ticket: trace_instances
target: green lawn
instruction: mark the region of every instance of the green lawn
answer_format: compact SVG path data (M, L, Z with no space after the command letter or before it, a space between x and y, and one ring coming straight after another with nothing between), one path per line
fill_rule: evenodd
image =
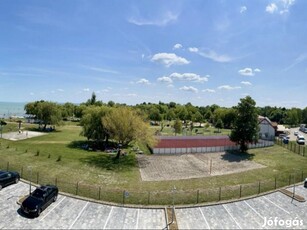
M20 141L11 141L0 139L0 169L18 170L24 178L40 184L47 183L55 183L63 191L108 201L142 204L170 204L173 196L171 189L176 186L176 203L189 203L213 201L221 199L228 199L255 194L269 190L291 183L301 181L303 177L307 176L307 158L293 153L277 145L269 148L254 149L249 151L252 160L268 167L235 174L177 181L143 182L141 179L135 154L127 148L128 155L122 157L118 160L114 160L114 155L98 152L83 150L80 146L85 143L86 139L80 135L81 126L71 125L57 127L57 130L46 135ZM123 197L124 191L130 192L128 197Z

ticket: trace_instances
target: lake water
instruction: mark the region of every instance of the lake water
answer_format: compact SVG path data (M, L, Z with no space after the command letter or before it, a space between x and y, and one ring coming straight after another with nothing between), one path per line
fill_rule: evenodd
M28 103L16 102L0 102L0 118L7 118L11 116L23 116L25 115L24 106Z

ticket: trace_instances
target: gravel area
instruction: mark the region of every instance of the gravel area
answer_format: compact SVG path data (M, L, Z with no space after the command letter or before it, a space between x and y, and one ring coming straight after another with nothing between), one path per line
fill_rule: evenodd
M170 155L153 155L149 156L143 155L138 155L138 160L142 181L154 181L175 180L206 177L240 172L255 169L266 167L264 166L239 156L230 153L222 152L217 152L213 153L202 153L192 154Z

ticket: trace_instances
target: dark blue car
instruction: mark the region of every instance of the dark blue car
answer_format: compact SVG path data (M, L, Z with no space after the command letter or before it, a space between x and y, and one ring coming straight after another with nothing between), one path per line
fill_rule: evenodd
M58 193L58 189L56 186L52 185L45 185L37 188L22 202L21 206L21 210L26 214L30 216L34 216L38 217L44 209L46 209L51 203L56 201L57 199Z
M0 191L2 188L15 183L18 183L19 179L20 181L20 176L18 172L6 171L0 171Z

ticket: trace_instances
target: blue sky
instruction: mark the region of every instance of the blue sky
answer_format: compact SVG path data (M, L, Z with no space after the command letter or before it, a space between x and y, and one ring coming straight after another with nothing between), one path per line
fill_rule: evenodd
M183 104L190 102L194 105L204 106L214 104L229 107L237 104L240 98L250 95L256 102L258 106L306 107L307 71L307 1L303 0L190 0L186 1L178 0L171 1L159 0L133 1L127 0L42 0L0 0L0 101L19 102L28 102L42 99L58 102L84 102L95 92L98 100L105 102L112 101L133 105L144 102L168 102L172 101Z

